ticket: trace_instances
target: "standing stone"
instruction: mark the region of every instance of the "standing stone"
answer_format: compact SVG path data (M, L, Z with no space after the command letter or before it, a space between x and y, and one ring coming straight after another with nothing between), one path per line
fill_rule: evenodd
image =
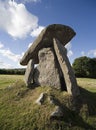
M53 41L54 45L54 49L59 63L62 70L66 85L68 93L74 96L74 97L80 95L78 86L77 85L76 79L73 71L69 61L67 57L65 48L58 40L54 38Z
M25 82L28 87L31 87L32 82L33 84L33 79L34 65L34 61L31 59L28 64L26 69L25 76Z
M43 86L48 86L53 87L59 89L61 89L60 78L59 74L60 72L58 70L58 64L57 60L55 56L52 48L42 48L44 49L40 50L38 55L39 59L39 64L34 74L34 80L38 85Z

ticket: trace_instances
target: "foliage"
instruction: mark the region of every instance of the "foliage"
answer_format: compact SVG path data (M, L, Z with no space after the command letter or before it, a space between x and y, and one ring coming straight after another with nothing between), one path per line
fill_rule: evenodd
M82 100L83 98L84 100L82 104L80 100L78 100L77 104L75 104L78 109L77 111L73 111L77 109L72 105L72 98L68 93L64 91L62 92L58 90L50 88L51 87L38 87L34 89L28 89L25 85L23 81L23 75L21 79L15 76L14 79L17 78L14 82L15 84L10 87L3 87L6 89L0 89L0 130L95 130L96 128L96 102L96 87L95 89L96 84L96 80L94 79L77 79L79 85L84 87L80 89L81 91ZM55 106L54 105L49 103L48 101L48 97L46 95L46 101L40 106L35 103L35 102L39 96L42 92L47 93L47 95L53 95L59 102L62 106L64 111L64 118L57 120L50 120L50 115L53 111ZM9 75L9 81L14 76ZM0 86L1 88L5 84L5 82L3 82ZM92 88L92 92L90 87L91 85L94 90L94 94ZM88 84L86 84L87 82L88 80ZM3 74L2 77L4 76ZM5 81L7 80L6 78Z
M96 78L96 58L92 58L94 59L85 56L84 57L80 57L76 59L75 60L72 66L73 66L73 67L76 77L83 77Z
M13 74L16 75L14 74L23 75L25 73L25 69L0 69L0 74Z

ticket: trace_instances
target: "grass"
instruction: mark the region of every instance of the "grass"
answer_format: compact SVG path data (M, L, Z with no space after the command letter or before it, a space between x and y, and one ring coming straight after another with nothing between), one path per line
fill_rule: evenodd
M96 79L84 78L79 78L77 79L79 86L81 86L91 92L96 93Z
M23 78L23 76L21 75L0 75L0 89L3 89L7 87L11 86L16 82L19 80L22 80Z
M66 92L62 92L48 87L38 87L34 89L28 89L23 81L23 76L7 75L0 75L0 130L96 130L96 80L94 79L83 79L81 78L77 79L78 83L79 87L80 85L81 97L78 97L78 100L75 102L72 101L72 97ZM58 102L58 104L62 106L64 113L64 117L60 119L52 120L50 120L50 115L53 111L55 107L55 106L49 103L48 100L48 96L50 96L50 94L54 96ZM35 102L39 96L42 92L46 93L45 101L44 102L41 106L35 103Z

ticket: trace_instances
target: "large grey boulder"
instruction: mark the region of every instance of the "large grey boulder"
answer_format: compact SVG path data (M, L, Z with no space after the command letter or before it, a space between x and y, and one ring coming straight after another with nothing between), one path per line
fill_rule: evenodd
M71 27L59 24L53 24L48 26L40 33L40 34L31 46L26 52L20 62L21 65L27 65L30 59L34 59L34 63L37 64L39 63L38 54L39 50L43 49L41 48L52 47L53 45L53 38L55 38L59 40L63 45L65 45L73 38L76 33L74 31Z
M48 86L53 87L59 89L61 89L60 77L59 72L60 74L58 67L58 63L55 56L52 48L45 48L41 50L40 50L38 54L39 60L39 64L35 70L34 75L34 80L38 85L43 86Z
M66 53L66 49L65 48L58 40L54 38L53 41L54 45L54 49L59 63L62 70L66 85L68 93L74 96L74 97L80 95L79 88L78 88L75 76L70 63L67 57Z

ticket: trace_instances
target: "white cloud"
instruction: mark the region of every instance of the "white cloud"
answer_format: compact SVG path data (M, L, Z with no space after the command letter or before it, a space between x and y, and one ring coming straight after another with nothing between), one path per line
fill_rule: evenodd
M33 37L37 37L44 28L44 26L38 26L38 27L34 29L31 33L32 38Z
M4 46L0 41L0 49L4 47Z
M69 57L71 57L73 55L73 51L72 50L68 50L67 55Z
M85 53L83 50L81 53L82 56L95 57L96 57L96 49L94 50L90 50L87 52Z
M41 2L41 0L23 0L23 1L28 3L29 2L35 2L33 3Z
M14 53L9 50L11 49L4 48L4 45L2 44L1 43L2 47L1 49L0 47L0 54L3 56L8 58L9 59L10 59L15 62L19 62L21 58L22 55L16 54L14 54Z
M17 65L16 63L14 64L13 62L11 63L6 62L6 60L2 60L1 58L0 63L0 68L10 69L15 68L26 68L26 66L21 66L18 61Z
M81 54L83 56L85 56L86 55L84 51L82 51Z
M37 17L32 14L28 12L24 4L20 3L21 4L18 4L14 1L8 0L10 1L6 1L0 2L0 18L1 16L0 21L0 29L3 29L4 30L13 37L16 38L22 38L26 36L28 34L34 29L38 26L38 17Z
M17 55L13 53L8 49L2 49L1 51L0 49L0 54L1 54L6 57L14 61L15 62L19 61L21 56L19 55Z
M10 59L15 62L19 61L21 57L21 55L16 54L12 53L9 49L0 49L0 54L1 54L6 57Z
M12 68L14 67L10 64L3 62L5 61L0 61L0 68L6 68L7 69Z
M90 50L87 55L89 56L91 55L95 57L96 57L96 50Z
M69 43L65 45L65 47L67 50L67 56L70 57L73 55L72 46L70 42Z
M36 2L40 2L42 0L28 0L29 1ZM26 1L27 1L27 0L26 0Z
M29 2L36 3L41 2L41 0L14 0L20 3L31 3Z

